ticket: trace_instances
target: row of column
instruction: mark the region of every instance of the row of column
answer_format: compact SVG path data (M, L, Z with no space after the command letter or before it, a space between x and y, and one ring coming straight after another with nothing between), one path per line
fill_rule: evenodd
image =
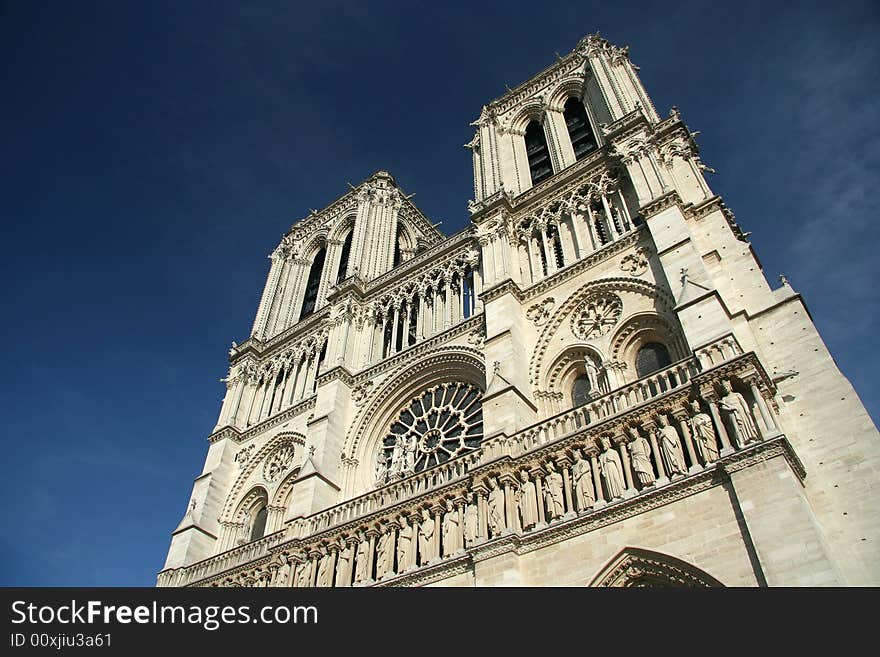
M233 386L231 399L225 404L221 424L229 424L243 429L257 423L282 410L291 406L312 395L316 389L316 379L320 365L321 355L313 353L308 356L289 361L282 366L278 372L265 373L258 378L241 377Z
M543 222L536 226L532 232L520 241L518 246L521 262L526 263L533 283L556 272L560 268L573 263L607 244L616 240L633 229L633 222L622 193L619 189L612 193L613 197L610 201L607 195L602 195L599 202L585 203L579 206L580 212L573 211L552 222Z
M445 330L472 316L478 309L475 281L475 273L471 270L463 270L446 278L443 284L430 286L408 298L401 299L376 313L371 324L372 332L370 347L365 359L365 365L376 362L397 352Z

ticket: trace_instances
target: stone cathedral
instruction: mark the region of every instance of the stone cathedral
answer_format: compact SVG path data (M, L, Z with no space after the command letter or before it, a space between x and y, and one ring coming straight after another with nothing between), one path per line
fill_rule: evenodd
M655 110L625 49L592 34L546 69L482 108L470 144L475 184L468 228L447 237L416 207L387 171L379 171L326 207L295 223L275 248L250 338L231 347L225 397L184 516L174 532L159 586L349 587L354 586L792 586L880 584L880 437L864 406L826 348L799 293L784 278L776 289L768 284L751 244L732 213L708 185L694 138L675 108L664 118Z

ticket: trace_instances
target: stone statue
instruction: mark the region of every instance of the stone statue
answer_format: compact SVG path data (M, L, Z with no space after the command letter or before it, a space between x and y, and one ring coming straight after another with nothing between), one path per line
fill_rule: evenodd
M548 516L548 520L559 518L564 514L563 487L563 477L555 468L553 461L548 461L546 465L548 472L545 477L544 481L545 487L545 502Z
M420 565L424 565L435 558L434 545L435 524L433 519L430 515L428 509L422 509L422 520L418 526L418 544L420 561Z
M666 414L661 414L658 418L659 426L655 428L655 433L659 446L663 462L667 475L671 478L677 474L685 474L687 469L685 463L680 439L678 433L674 427L669 424Z
M711 417L702 411L698 400L694 400L689 404L693 415L689 418L688 423L692 433L694 446L698 457L702 460L704 464L718 460L719 452L716 436Z
M442 529L443 556L449 556L461 550L462 549L459 516L459 511L455 508L452 499L446 499L446 511L443 518Z
M335 583L336 587L347 587L351 585L353 548L351 544L346 544L344 548L339 552L337 560Z
M406 516L401 516L400 521L400 528L398 532L397 552L398 572L402 573L411 568L415 565L415 555L414 528L408 522Z
M416 445L416 438L413 434L406 442L404 448L404 463L403 472L404 476L414 473L415 469Z
M391 459L389 469L389 474L393 477L400 476L403 469L404 461L404 439L399 435L395 440L392 450Z
M490 489L488 496L488 525L492 537L498 536L503 532L506 527L505 516L505 503L504 492L499 485L495 477L490 477L488 481Z
M598 462L601 475L605 483L610 499L621 498L626 487L624 480L622 466L620 457L616 450L612 448L610 439L606 436L601 438L601 443L603 450L599 455Z
M375 484L377 487L385 484L387 480L388 470L388 461L383 449L378 455L375 474Z
M364 538L363 534L358 534L359 541L356 558L355 581L357 583L365 582L369 580L371 576L369 569L370 546L369 539Z
M469 503L464 506L464 538L468 547L476 542L479 535L479 520L477 504Z
M649 441L641 435L636 427L632 426L627 429L632 440L630 443L630 453L633 471L635 472L641 486L652 485L655 481L655 476L651 459L651 449Z
M302 588L311 587L312 564L312 560L307 560L297 566L296 581L296 586Z
M595 493L592 478L592 469L589 460L585 459L582 453L578 448L573 451L574 462L572 466L572 481L574 492L574 496L578 511L583 511L592 507L595 503Z
M316 587L332 587L333 585L334 570L333 565L334 555L329 552L325 552L319 561Z
M733 390L729 380L723 380L722 387L725 394L718 403L719 409L727 415L732 433L732 437L736 446L740 448L750 441L758 440L758 433L746 400L741 394Z
M393 574L394 566L394 538L393 529L390 529L386 532L381 534L378 539L377 545L376 578L379 579L389 574Z
M522 530L528 530L535 526L538 522L537 503L537 495L535 483L529 479L527 470L520 470L520 484L518 498Z

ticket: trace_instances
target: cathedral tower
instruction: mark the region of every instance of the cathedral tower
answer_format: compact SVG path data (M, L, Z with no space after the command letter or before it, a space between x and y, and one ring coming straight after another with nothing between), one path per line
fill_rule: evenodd
M249 339L231 349L227 388L202 474L196 478L184 518L177 528L158 584L167 586L538 585L807 585L880 584L876 492L880 476L880 436L852 387L833 362L799 294L786 283L772 289L733 214L710 189L694 138L675 108L664 118L657 114L625 49L592 34L542 72L482 108L470 143L475 181L469 228L449 237L440 233L385 171L378 172L327 207L295 223L270 256L269 274Z

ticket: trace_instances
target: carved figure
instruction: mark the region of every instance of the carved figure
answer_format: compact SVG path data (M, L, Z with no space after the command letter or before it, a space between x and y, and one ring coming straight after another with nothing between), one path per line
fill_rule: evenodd
M506 527L505 516L505 503L504 492L500 487L495 477L490 477L488 481L490 489L488 497L488 524L492 537L499 536Z
M625 485L620 457L616 450L611 447L611 443L609 437L602 437L601 442L603 450L600 454L598 460L601 475L605 483L609 496L613 499L622 497Z
M697 454L704 464L717 460L719 456L718 446L716 436L711 417L702 411L698 400L693 400L690 405L692 414L688 421L693 438L694 447Z
M355 575L355 582L359 583L368 581L370 578L369 567L370 547L369 540L364 538L363 534L359 534L360 541L357 548Z
M661 414L658 418L659 426L655 428L655 434L657 438L664 466L666 470L667 474L670 478L676 474L683 474L687 472L680 439L678 433L674 427L669 424L667 416Z
M538 522L537 503L537 495L535 483L529 479L527 470L520 470L520 484L518 498L522 530L527 530L535 526Z
M589 460L585 459L582 453L578 448L573 451L574 462L572 466L572 481L574 492L574 496L578 511L583 511L592 507L595 503L595 493L592 478L592 469Z
M735 445L739 448L743 447L747 442L757 440L758 433L746 400L741 394L733 390L729 380L724 380L721 385L725 394L718 403L719 409L727 415Z
M400 521L400 528L398 531L397 552L398 572L402 573L411 568L415 565L415 557L414 528L408 522L406 516L401 516Z
M431 561L435 557L434 544L435 525L434 520L430 515L428 509L422 509L422 520L418 526L418 542L420 565L424 565Z
M633 471L635 472L641 486L652 485L655 481L655 476L651 459L651 449L649 441L641 435L636 427L629 427L628 432L632 440L630 443L630 453Z
M452 500L447 499L446 504L446 511L443 518L442 529L443 556L449 556L457 552L462 549L459 516L458 510L454 506Z
M347 587L351 585L353 548L351 544L347 544L338 554L336 570L335 583L336 587Z
M563 485L563 476L556 470L553 461L548 461L546 465L548 472L544 479L545 489L545 501L548 517L548 519L556 519L564 514Z
M383 451L379 452L377 459L375 474L375 484L377 487L385 484L387 479L388 469L388 465L387 458Z
M320 559L318 566L317 579L316 587L332 587L334 572L333 565L334 555L326 551Z
M377 544L376 577L379 579L388 574L393 573L394 565L394 538L393 529L390 529L379 536Z
M307 560L300 564L297 569L296 580L296 586L302 588L307 587L311 587L311 579L313 562L311 560Z
M464 509L464 538L468 546L476 542L479 534L479 522L478 509L475 504L467 503Z

